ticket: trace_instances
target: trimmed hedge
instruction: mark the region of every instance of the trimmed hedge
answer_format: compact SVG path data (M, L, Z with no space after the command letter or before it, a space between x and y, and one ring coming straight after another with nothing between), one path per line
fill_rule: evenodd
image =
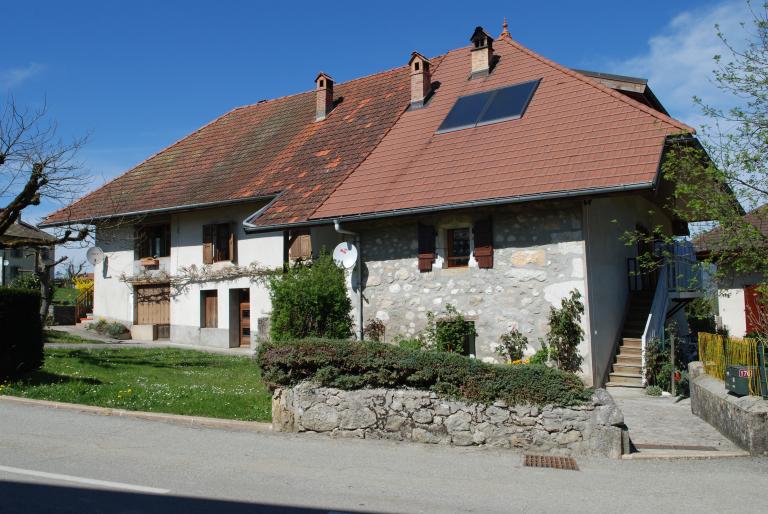
M25 289L0 288L0 380L16 376L22 373L40 368L43 363L43 341L42 326L39 313L41 300L39 292Z
M587 390L576 375L539 365L520 365L512 366L489 364L456 354L443 352L411 350L383 343L343 341L322 339L308 339L282 342L266 342L260 346L257 357L263 378L269 387L290 386L309 379L325 386L349 390L367 387L383 387L390 388L407 387L431 391L452 397L485 403L503 399L509 404L560 405L564 406L582 403L591 397L591 391Z

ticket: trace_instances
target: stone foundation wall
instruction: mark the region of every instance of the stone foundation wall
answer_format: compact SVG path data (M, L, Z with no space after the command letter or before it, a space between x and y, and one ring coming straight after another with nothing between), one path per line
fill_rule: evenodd
M499 356L494 352L501 334L514 326L529 338L529 355L538 348L538 338L546 335L548 311L572 290L577 289L585 296L585 254L581 204L549 202L545 204L531 204L428 215L412 218L399 218L357 225L353 228L361 233L365 271L364 277L365 321L375 318L385 322L387 342L398 336L413 336L425 327L429 310L439 314L450 303L475 324L477 333L475 355L485 361L499 361ZM445 259L446 229L474 226L475 221L489 217L493 219L494 264L492 269L479 269L473 258L466 268L447 268ZM420 272L418 268L418 222L434 226L437 231L437 258L431 272ZM584 315L585 340L580 349L585 358L582 372L587 377L591 376L589 332Z
M285 432L323 433L336 437L350 437L404 441L462 446L483 445L492 447L528 450L556 455L586 455L619 458L622 453L623 414L605 389L597 389L590 402L582 406L566 407L518 405L510 407L503 402L485 405L441 398L435 393L413 390L369 389L350 391L321 387L305 382L293 388L278 389L274 392L272 406L273 430Z
M732 441L753 455L768 456L768 400L753 396L737 397L728 393L723 382L704 374L702 362L693 362L689 364L691 407L693 413L707 422Z

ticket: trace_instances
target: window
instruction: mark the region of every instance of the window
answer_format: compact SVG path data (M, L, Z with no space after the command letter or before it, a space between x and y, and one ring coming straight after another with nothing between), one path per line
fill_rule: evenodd
M463 267L468 266L470 254L470 233L469 228L459 228L455 229L450 229L446 231L446 261L448 267Z
M217 313L218 309L218 292L215 290L201 291L201 328L218 328L218 317Z
M155 257L156 258L170 256L170 243L171 235L170 224L155 224L142 226L137 229L136 238L136 246L137 258Z
M14 258L21 258L24 256L23 253L23 249L19 247L17 247L12 249L11 253L11 257Z
M295 260L300 259L304 260L311 259L312 255L311 237L309 231L305 232L295 232L290 235L289 240L289 260Z
M210 264L216 262L236 260L236 241L232 224L228 223L222 223L213 225L205 225L203 228L203 258L204 264Z
M530 102L541 80L536 80L494 90L459 97L437 131L437 134L509 120L518 119L522 117Z

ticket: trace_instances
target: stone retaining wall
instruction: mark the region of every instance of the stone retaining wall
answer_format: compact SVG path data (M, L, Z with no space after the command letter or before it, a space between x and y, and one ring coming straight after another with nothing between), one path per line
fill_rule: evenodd
M730 394L726 389L724 383L704 373L702 362L691 362L689 366L691 406L693 414L703 419L732 441L753 455L768 455L768 400L753 396L738 397Z
M557 455L588 455L618 458L622 455L623 414L605 389L597 389L589 403L580 406L566 407L518 405L513 407L499 401L490 406L447 399L430 392L413 390L369 389L350 391L321 387L305 382L293 388L278 389L274 392L272 406L273 431L324 433L336 437L350 437L446 444L461 446L484 445L493 447L529 450Z

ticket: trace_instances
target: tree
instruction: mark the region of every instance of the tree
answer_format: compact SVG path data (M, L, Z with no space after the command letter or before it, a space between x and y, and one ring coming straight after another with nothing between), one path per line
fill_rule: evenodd
M583 339L584 332L580 324L581 318L585 311L580 292L574 288L567 297L562 298L560 309L551 306L549 316L549 329L546 335L546 342L553 352L558 368L565 371L576 372L580 370L583 358L580 354L578 348Z
M707 261L717 264L716 280L738 274L754 273L768 278L768 236L759 229L760 223L768 227L768 208L758 208L768 204L768 78L768 2L756 6L747 0L752 20L742 24L746 41L735 43L716 26L717 34L727 50L727 56L714 55L713 83L732 98L733 108L723 108L705 104L700 98L693 98L710 121L701 129L698 141L687 135L670 139L662 166L662 178L672 187L664 208L674 217L690 222L706 221L716 244L710 246ZM673 239L656 226L649 235L635 231L624 234L627 244ZM649 254L640 256L642 267L648 269L658 265L659 260ZM755 210L746 218L744 207Z

